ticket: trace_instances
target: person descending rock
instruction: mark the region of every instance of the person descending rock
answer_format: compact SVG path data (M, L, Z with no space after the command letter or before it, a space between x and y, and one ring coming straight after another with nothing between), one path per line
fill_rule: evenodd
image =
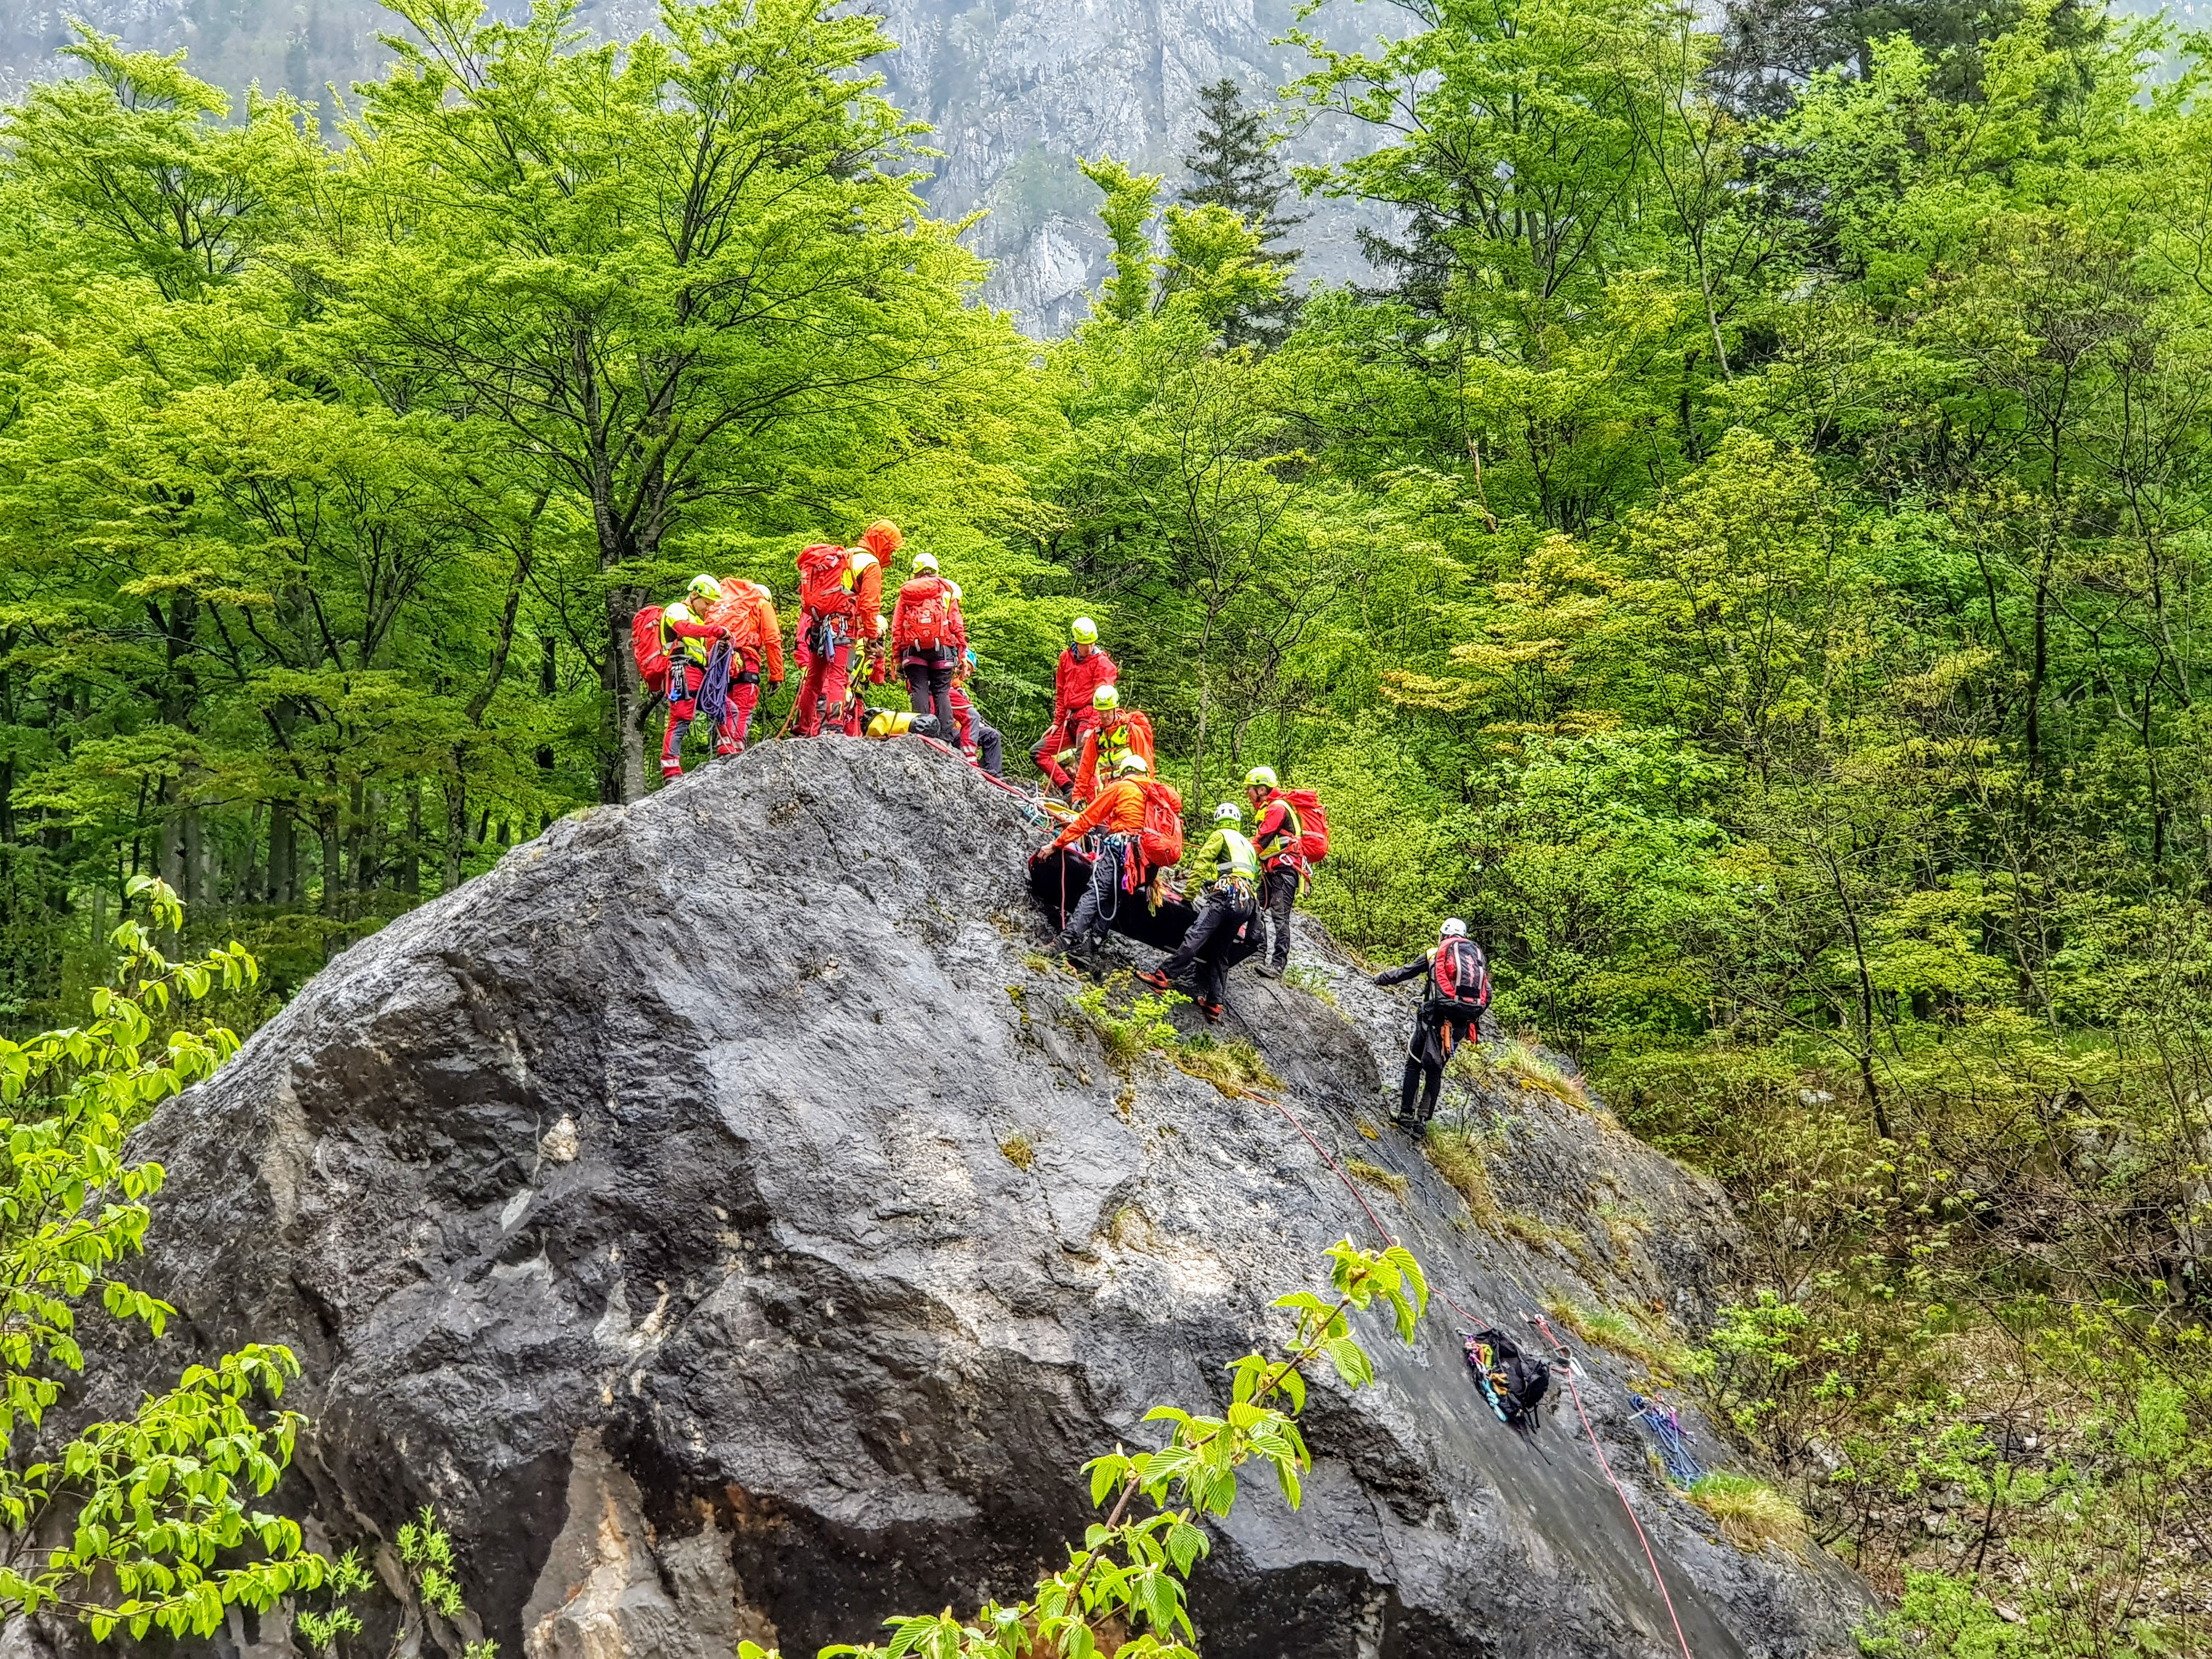
M1037 766L1057 788L1066 791L1073 782L1066 764L1079 753L1085 736L1094 720L1093 697L1099 686L1116 681L1119 669L1099 646L1097 623L1088 617L1078 617L1071 625L1071 645L1062 652L1055 671L1055 698L1052 724L1031 751Z
M681 750L696 711L696 699L705 683L712 647L726 636L726 630L706 621L705 613L723 597L719 582L703 573L691 579L685 599L665 608L659 622L661 649L669 659L668 709L660 771L665 780L682 775Z
M939 574L936 557L926 551L914 556L912 577L898 589L890 636L914 712L936 720L935 735L946 741L953 741L958 728L951 692L956 668L967 646L963 621L953 586Z
M1117 682L1098 685L1093 693L1091 703L1096 726L1085 736L1070 799L1078 806L1086 804L1097 793L1102 777L1111 777L1122 755L1139 753L1150 766L1154 761L1153 728L1148 716L1142 710L1121 708Z
M730 577L720 580L721 597L706 610L705 621L726 630L732 655L729 694L717 753L733 754L742 752L760 696L764 673L773 690L781 687L784 676L780 625L769 589L740 578Z
M1139 972L1136 977L1159 988L1190 987L1201 1013L1212 1023L1222 1012L1226 968L1237 959L1234 951L1249 938L1247 929L1257 927L1258 859L1252 842L1242 834L1243 811L1233 802L1224 802L1214 811L1214 831L1195 853L1192 867L1202 875L1212 870L1197 915L1178 949L1154 970Z
M1048 846L1032 857L1032 863L1061 851L1086 834L1097 833L1097 854L1089 881L1054 947L1070 956L1094 954L1103 942L1109 922L1126 897L1121 890L1126 864L1145 822L1146 799L1140 785L1149 769L1142 757L1131 754L1120 762L1115 779Z
M964 752L986 772L995 777L1003 776L1003 741L1001 732L984 720L967 689L978 664L975 651L970 647L963 649L961 664L956 672L950 696L956 719L959 725L959 744Z
M1291 919L1306 868L1301 848L1304 829L1297 809L1281 791L1273 769L1258 764L1249 770L1244 784L1255 813L1254 842L1263 867L1259 900L1261 914L1273 921L1273 940L1269 961L1255 969L1264 977L1279 977L1287 967L1291 942Z
M1371 981L1377 986L1392 986L1425 974L1428 981L1409 1043L1397 1119L1400 1127L1415 1133L1434 1116L1444 1067L1457 1043L1479 1036L1479 1021L1490 1000L1490 983L1485 954L1467 935L1466 922L1453 917L1442 924L1438 945L1410 963L1377 974Z

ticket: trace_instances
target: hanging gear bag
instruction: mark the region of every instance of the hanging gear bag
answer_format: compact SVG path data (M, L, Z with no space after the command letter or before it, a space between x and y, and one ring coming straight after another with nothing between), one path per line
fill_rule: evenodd
M652 692L665 696L668 689L671 660L663 645L661 624L665 607L652 605L640 609L634 616L632 628L633 653L642 686Z
M1539 1408L1548 1388L1551 1366L1546 1359L1524 1352L1516 1342L1495 1328L1486 1328L1465 1337L1465 1357L1486 1401L1501 1422L1511 1425L1524 1424L1532 1430L1539 1425Z

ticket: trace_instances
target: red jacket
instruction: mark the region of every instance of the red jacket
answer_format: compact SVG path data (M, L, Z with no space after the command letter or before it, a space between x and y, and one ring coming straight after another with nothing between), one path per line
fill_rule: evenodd
M1277 792L1265 797L1251 841L1267 868L1294 862L1298 854L1297 842L1303 832L1297 813L1282 794Z
M1146 806L1145 796L1137 780L1126 777L1109 783L1089 805L1060 833L1048 851L1066 848L1084 835L1097 828L1114 834L1134 834L1142 830Z
M1119 669L1103 648L1094 648L1087 659L1077 660L1072 647L1064 649L1056 668L1054 727L1068 732L1075 720L1091 713L1091 697L1099 685L1116 683Z
M939 577L924 574L907 580L897 592L891 627L891 646L902 658L908 652L925 649L915 643L914 620L922 607L935 601L945 620L933 650L958 658L967 647L963 620L952 586Z

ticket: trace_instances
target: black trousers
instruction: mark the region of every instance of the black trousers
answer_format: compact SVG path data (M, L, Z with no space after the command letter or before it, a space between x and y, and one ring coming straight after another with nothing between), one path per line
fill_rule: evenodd
M1478 1041L1479 1012L1471 1015L1424 1009L1417 1018L1405 1064L1399 1115L1404 1121L1425 1124L1433 1117L1440 1093L1443 1075L1450 1050L1465 1042Z
M983 723L977 717L971 728L971 734L977 750L977 761L983 770L994 776L1003 776L1003 739L999 729Z
M913 657L901 663L911 708L917 716L930 715L939 723L933 734L947 742L955 741L958 727L951 708L951 691L954 661L948 653L940 660Z
M1279 975L1286 967L1291 945L1291 920L1300 884L1299 872L1291 866L1271 866L1264 875L1259 897L1260 907L1273 921L1271 964Z
M1257 906L1251 890L1231 882L1215 885L1177 950L1162 963L1160 971L1172 981L1194 980L1200 999L1217 1004L1222 1001L1227 969L1252 951L1239 948L1249 937L1246 931L1257 926Z

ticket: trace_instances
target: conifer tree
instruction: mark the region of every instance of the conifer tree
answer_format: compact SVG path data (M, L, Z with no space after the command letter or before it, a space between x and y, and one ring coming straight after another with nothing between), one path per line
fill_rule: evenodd
M1194 207L1218 206L1234 213L1261 234L1261 253L1288 276L1304 250L1277 245L1309 216L1281 210L1291 183L1274 152L1274 138L1263 112L1246 105L1237 82L1225 76L1200 90L1202 125L1195 137L1195 149L1182 159L1192 179L1181 192L1182 200ZM1224 334L1229 343L1270 346L1279 342L1294 320L1299 301L1285 289L1231 319Z

